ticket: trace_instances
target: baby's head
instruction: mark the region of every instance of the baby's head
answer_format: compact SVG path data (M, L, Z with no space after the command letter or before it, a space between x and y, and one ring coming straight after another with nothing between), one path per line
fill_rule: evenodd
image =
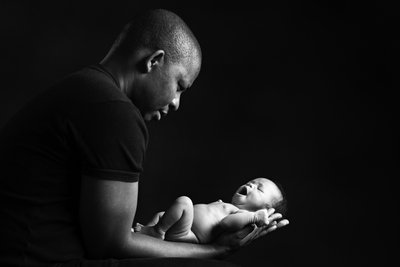
M241 209L252 211L267 208L274 208L276 212L280 213L285 216L286 210L286 198L284 197L284 193L281 187L275 183L268 179L264 178L256 178L241 186L238 189L235 193L232 198L232 204L236 206Z

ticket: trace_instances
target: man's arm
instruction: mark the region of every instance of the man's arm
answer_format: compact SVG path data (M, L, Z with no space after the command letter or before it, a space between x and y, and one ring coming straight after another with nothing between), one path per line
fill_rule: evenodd
M227 253L229 247L225 245L219 245L215 244L205 245L171 242L158 239L138 233L132 233L131 229L137 206L138 186L137 182L133 183L96 179L83 176L81 189L80 214L81 230L86 250L91 258L112 258L155 257L183 257L206 258L214 258Z
M279 223L273 226L271 223L277 219L277 214L272 214L273 212L269 211L270 216L269 220L271 226L259 227L248 226L239 231L222 233L219 237L213 244L197 244L165 241L138 233L132 233L131 229L136 211L138 192L138 183L121 182L117 181L96 179L88 177L83 177L82 180L80 200L80 221L84 244L90 258L100 259L103 258L124 258L147 257L181 257L204 258L221 258L240 248L249 244L254 240L287 224Z

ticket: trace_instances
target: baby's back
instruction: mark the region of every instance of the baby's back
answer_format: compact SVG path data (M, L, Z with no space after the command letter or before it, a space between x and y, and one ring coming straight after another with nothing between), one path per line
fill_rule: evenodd
M207 204L198 204L194 205L194 218L192 226L192 231L197 237L200 243L208 243L212 241L219 233L216 232L217 228L216 226L220 223L220 221L228 215L237 211L239 209L233 205L229 203L225 203L221 201L217 201Z

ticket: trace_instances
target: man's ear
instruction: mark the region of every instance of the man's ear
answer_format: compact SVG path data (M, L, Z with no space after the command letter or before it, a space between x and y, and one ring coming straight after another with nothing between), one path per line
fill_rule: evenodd
M150 72L154 67L161 66L164 64L164 58L165 52L162 50L157 50L148 57L146 61L146 72Z

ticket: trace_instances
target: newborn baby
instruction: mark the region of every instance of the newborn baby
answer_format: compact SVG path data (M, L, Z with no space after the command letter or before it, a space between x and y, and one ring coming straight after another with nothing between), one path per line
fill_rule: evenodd
M174 241L196 243L209 243L223 231L237 231L250 224L255 224L258 226L264 226L269 224L269 219L276 225L276 219L280 219L283 215L276 213L270 217L276 208L280 213L285 210L280 208L285 207L286 199L284 199L282 190L276 184L270 180L265 178L257 178L239 187L237 191L233 195L231 203L225 203L220 200L207 204L193 204L190 198L184 196L177 198L167 211L157 213L147 226L137 224L133 230L140 233L167 240ZM289 224L288 220L282 220L279 224L284 225Z

